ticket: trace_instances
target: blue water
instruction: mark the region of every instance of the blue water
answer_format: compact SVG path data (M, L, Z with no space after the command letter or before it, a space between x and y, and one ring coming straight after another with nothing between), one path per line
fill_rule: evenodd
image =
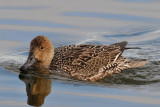
M0 20L0 96L0 107L8 107L12 106L19 107L33 106L56 107L98 107L96 106L104 107L108 106L117 107L159 107L160 103L160 59L160 20L159 15L160 7L159 9L160 1L158 0L113 0L107 1L99 0L101 1L78 0L74 1L70 0L65 1L53 0L54 1L46 0L42 0L30 2L31 1L23 1L15 0L14 2L10 1L1 1L0 8L1 13ZM134 69L129 69L105 78L94 83L70 79L70 78L61 77L54 75L22 74L20 73L19 68L27 59L30 41L38 35L45 35L51 40L54 47L58 47L73 44L97 44L108 45L117 42L124 41L128 41L128 46L139 47L143 49L135 50L128 50L123 53L124 56L130 59L145 59L149 62L146 66Z
M51 27L61 28L65 28L76 27L74 26L73 26L65 24L54 23L48 22L39 21L27 20L12 19L0 19L0 24L8 24L17 25L32 26L36 26Z
M62 81L54 79L51 79L52 81L51 85L52 87L50 94L47 96L46 97L45 102L43 106L47 106L45 107L52 106L76 106L80 107L85 106L91 106L95 107L100 106L105 106L106 104L110 106L128 106L135 107L135 106L139 107L143 106L148 107L154 106L153 105L153 104L134 103L125 101L123 101L123 99L116 100L115 98L112 99L108 98L107 99L107 95L115 95L126 96L124 95L131 96L142 96L152 98L157 98L157 97L142 95L144 94L137 93L133 91L128 91L120 89L111 86L105 87L107 86L103 86L92 84L88 84L77 82L71 82ZM18 74L13 74L9 71L1 68L0 67L1 75L3 75L3 78L0 79L1 83L0 94L1 94L0 98L1 102L1 106L5 106L6 107L14 105L17 106L27 106L26 101L27 101L27 97L25 88L26 88L24 83L18 78ZM96 95L97 95L97 96L89 96L86 94ZM106 96L106 97L99 97L98 95L101 95ZM27 79L28 81L34 79L30 77L31 78ZM11 77L6 80L7 76ZM153 107L158 107L158 105L154 105L155 106ZM43 82L42 80L42 84L44 84ZM12 104L15 103L17 104ZM63 100L63 104L62 102Z
M112 19L115 20L128 21L132 22L133 21L148 22L155 23L160 23L160 19L156 18L149 17L145 17L132 15L118 14L104 13L87 12L67 12L63 14L67 16L72 16L85 17L100 18Z
M117 1L130 2L155 2L159 0L117 0Z
M11 10L9 9L16 10L27 10L40 9L45 8L43 9L48 8L50 7L46 6L48 7L42 6L0 6L0 9L6 9Z

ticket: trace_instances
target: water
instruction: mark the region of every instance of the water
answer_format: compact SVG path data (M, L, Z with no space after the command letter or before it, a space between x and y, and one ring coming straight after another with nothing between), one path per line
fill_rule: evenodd
M160 104L160 50L160 19L159 15L160 9L160 0L93 0L95 1L87 0L35 0L33 1L29 0L25 1L19 0L1 0L0 9L1 13L0 18L0 78L0 106L5 107L13 106L17 107L28 106L38 106L42 105L45 107L95 107L99 106L103 107L110 106L115 107L119 106L121 107L126 106L135 107L158 107ZM89 44L106 44L106 45L124 40L129 42L128 46L141 47L141 50L128 50L124 52L123 56L133 59L147 59L148 63L146 66L139 68L126 70L121 73L113 75L93 83L75 80L70 79L53 75L20 74L19 68L26 60L28 53L29 44L32 39L38 35L45 35L50 39L55 47L57 47L72 44L80 44L84 43Z

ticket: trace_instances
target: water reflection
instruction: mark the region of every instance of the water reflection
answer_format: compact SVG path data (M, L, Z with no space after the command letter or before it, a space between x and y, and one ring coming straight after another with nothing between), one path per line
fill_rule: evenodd
M35 106L39 106L43 105L46 97L47 96L50 94L51 90L51 83L52 81L43 77L39 77L32 74L24 74L20 73L19 75L19 79L23 81L24 82L26 86L26 90L28 98L27 103L29 104L27 105Z

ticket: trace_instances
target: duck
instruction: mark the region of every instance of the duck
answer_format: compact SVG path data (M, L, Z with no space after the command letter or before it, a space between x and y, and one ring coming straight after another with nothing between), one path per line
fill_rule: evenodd
M31 41L29 50L29 54L27 59L25 63L20 67L20 71L25 71L33 69L40 70L44 69L52 71L52 73L75 78L79 80L89 81L94 82L103 78L111 75L115 73L119 73L123 70L145 66L147 63L147 61L143 59L137 60L131 60L124 57L122 55L123 51L129 49L141 49L137 47L126 47L126 46L128 42L124 41L116 43L109 45L94 45L84 44L74 45L70 45L54 48L51 41L45 36L39 36L35 37L32 41Z

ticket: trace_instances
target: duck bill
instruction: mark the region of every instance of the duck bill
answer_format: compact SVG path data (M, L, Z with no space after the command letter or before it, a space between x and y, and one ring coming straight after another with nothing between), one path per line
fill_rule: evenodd
M34 58L34 53L32 52L31 51L27 60L20 68L21 71L25 71L31 68L31 67L36 61L35 56Z

